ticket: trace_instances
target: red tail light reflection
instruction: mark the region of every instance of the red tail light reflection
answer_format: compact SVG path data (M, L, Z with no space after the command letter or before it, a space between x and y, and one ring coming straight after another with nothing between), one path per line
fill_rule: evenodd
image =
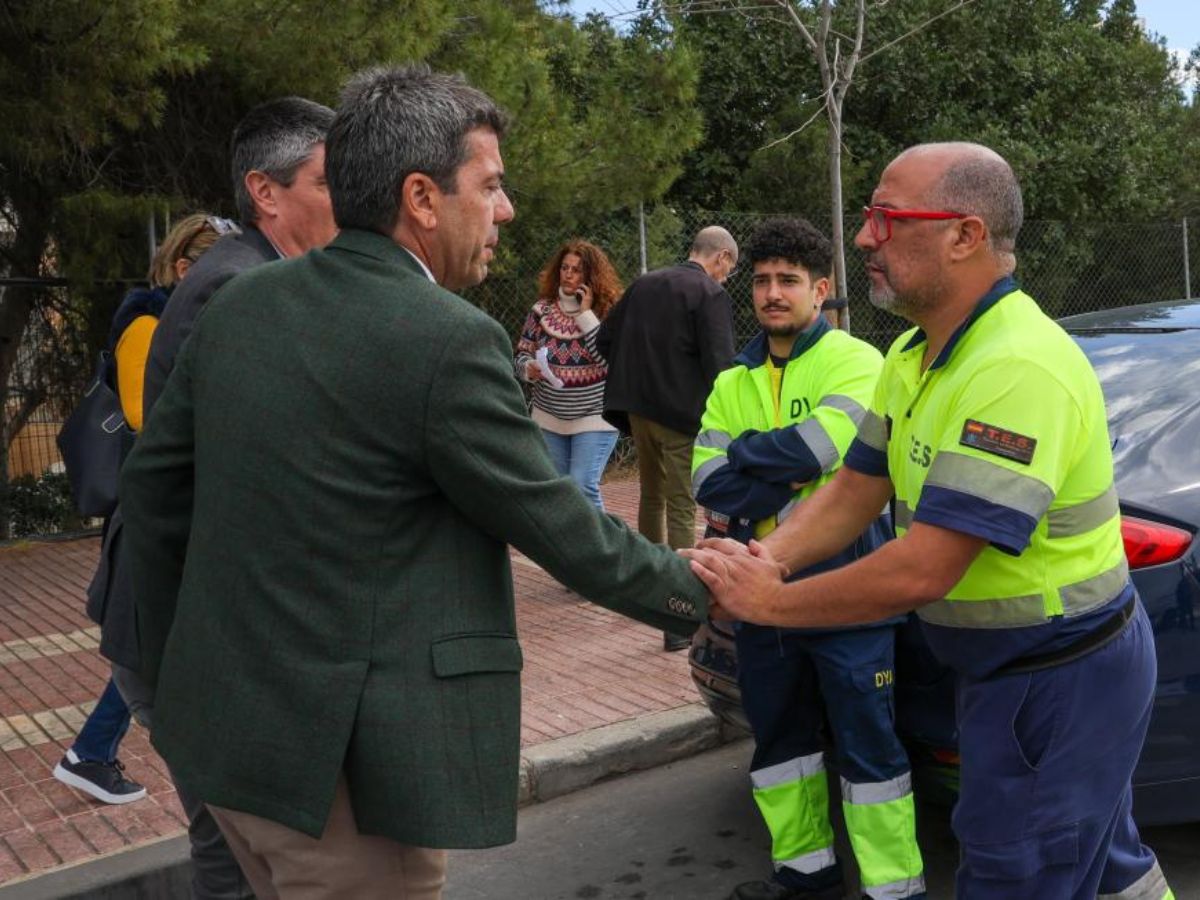
M1121 527L1125 552L1131 569L1143 568L1172 561L1184 555L1194 536L1184 529L1129 516L1122 516Z

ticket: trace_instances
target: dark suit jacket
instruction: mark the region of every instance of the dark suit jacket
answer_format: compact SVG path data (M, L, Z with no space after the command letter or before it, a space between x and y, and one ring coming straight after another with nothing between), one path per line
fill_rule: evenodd
M494 846L514 839L519 753L521 650L517 640L508 544L516 546L572 590L659 628L688 631L705 615L707 595L678 556L631 533L618 519L596 512L568 478L557 476L511 371L511 342L501 326L477 308L430 282L407 252L377 233L345 230L327 249L253 269L231 282L210 302L122 473L127 542L136 583L144 676L158 687L152 740L181 781L207 802L256 814L316 836L325 824L338 772L345 771L360 830L434 848Z
M153 335L144 375L143 409L145 418L159 398L181 347L193 328L201 309L217 290L236 275L248 269L279 258L278 252L256 227L243 225L242 234L224 236L198 259L172 293Z
M602 325L598 337L598 348L608 361L604 418L628 434L628 414L635 414L685 434L696 435L708 395L718 373L731 366L734 355L732 303L727 291L696 262L688 261L675 266L646 273L632 282Z
M145 372L143 409L147 416L162 390L182 343L189 334L203 306L216 290L240 272L279 257L270 242L253 226L243 226L244 232L219 239L192 267L173 292L160 316L153 338ZM90 617L101 625L100 653L114 663L133 670L139 669L137 627L129 569L123 555L124 523L123 511L119 505L105 526L98 568L88 588L88 610ZM122 329L114 325L117 337Z

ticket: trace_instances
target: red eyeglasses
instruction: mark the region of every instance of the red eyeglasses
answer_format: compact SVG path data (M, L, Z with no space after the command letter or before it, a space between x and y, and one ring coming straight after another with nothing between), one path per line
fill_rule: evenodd
M867 206L863 208L864 218L868 225L872 239L877 243L884 243L892 238L892 221L896 219L941 220L950 220L966 218L968 214L950 211L908 210L878 206Z

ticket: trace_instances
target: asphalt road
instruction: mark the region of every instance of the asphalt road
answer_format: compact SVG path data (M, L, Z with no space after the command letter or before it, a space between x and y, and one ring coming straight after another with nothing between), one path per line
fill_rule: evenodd
M452 854L445 900L722 900L739 882L764 877L769 872L768 837L749 796L747 769L751 746L744 741L676 764L611 781L559 799L522 810L517 844L491 850ZM1200 824L1145 829L1143 839L1156 849L1177 898L1200 898L1200 828ZM930 900L952 900L957 848L948 824L949 810L935 806L923 806L917 811ZM844 846L838 851L845 861L851 858Z

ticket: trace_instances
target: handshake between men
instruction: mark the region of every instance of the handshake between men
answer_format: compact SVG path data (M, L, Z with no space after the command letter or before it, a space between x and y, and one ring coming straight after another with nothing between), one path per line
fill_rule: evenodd
M710 592L709 617L715 620L738 620L761 624L774 624L786 600L780 595L788 569L776 560L767 546L756 540L751 540L748 545L728 538L708 538L700 541L694 549L683 549L678 552L689 561L692 572L703 582Z

